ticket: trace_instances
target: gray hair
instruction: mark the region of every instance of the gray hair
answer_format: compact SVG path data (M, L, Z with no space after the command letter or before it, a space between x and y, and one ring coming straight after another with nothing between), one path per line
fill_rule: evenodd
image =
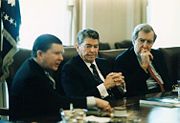
M132 34L132 42L134 42L138 37L139 32L142 31L146 33L148 33L152 31L154 32L154 40L152 41L156 42L155 41L157 37L157 36L154 31L152 27L153 26L151 26L148 24L141 24L137 25L134 29L134 30Z

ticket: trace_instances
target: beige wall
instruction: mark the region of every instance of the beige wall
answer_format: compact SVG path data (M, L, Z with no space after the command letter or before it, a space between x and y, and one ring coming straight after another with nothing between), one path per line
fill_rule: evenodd
M142 12L143 8L141 7L143 2L147 0L136 0L137 1L131 0L82 0L82 8L84 12L82 15L82 28L92 28L96 30L100 33L101 42L109 42L112 48L114 48L114 42L120 41L126 39L130 39L131 37L131 33L135 25L142 22L146 21L145 16L146 11Z

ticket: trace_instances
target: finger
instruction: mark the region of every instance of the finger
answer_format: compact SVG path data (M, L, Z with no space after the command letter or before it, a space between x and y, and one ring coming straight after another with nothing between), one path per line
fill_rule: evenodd
M109 77L113 76L114 73L112 72L110 73L105 77Z
M119 77L113 78L114 82L123 82L124 80L124 75L123 77Z
M153 56L149 51L149 56L150 60L153 60Z
M117 85L115 86L122 86L126 83L125 82L123 79L122 81L114 83Z
M125 77L121 74L123 73L117 73L115 74L114 74L111 76L113 79L118 78L123 78Z
M111 76L115 73L112 72L107 75Z
M123 76L117 76L119 77L115 77L112 79L116 82L123 82L125 77Z
M105 111L109 111L108 112L112 111L112 109L110 105L108 104L105 109Z
M115 77L114 82L118 83L122 83L120 84L124 83L124 77L119 77L121 78L116 78Z

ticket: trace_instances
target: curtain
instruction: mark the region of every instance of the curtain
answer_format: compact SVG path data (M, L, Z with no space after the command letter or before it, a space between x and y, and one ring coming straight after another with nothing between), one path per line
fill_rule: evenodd
M126 11L127 9L127 15L130 15L126 17L128 18L127 31L128 35L132 36L131 35L131 34L135 26L141 23L147 23L147 2L148 4L147 0L127 0L126 7L127 7Z
M70 28L70 44L73 45L74 45L74 44L76 41L76 37L78 32L81 28L82 27L81 23L81 19L82 15L81 16L82 10L82 0L69 0L68 7L69 5L69 10L71 11L71 15Z
M135 26L140 23L146 23L146 12L147 0L81 0L81 3L79 8L80 10L79 23L79 27L86 28L92 28L96 30L100 33L100 37L101 42L108 42L112 48L114 47L114 43L117 42L127 39L131 39L131 34Z

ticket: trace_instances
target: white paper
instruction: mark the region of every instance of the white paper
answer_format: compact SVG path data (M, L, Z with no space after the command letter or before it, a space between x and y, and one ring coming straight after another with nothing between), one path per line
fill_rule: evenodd
M103 123L107 123L110 122L111 118L109 117L99 117L91 115L89 116L87 116L86 119L87 123L88 121L91 122Z

